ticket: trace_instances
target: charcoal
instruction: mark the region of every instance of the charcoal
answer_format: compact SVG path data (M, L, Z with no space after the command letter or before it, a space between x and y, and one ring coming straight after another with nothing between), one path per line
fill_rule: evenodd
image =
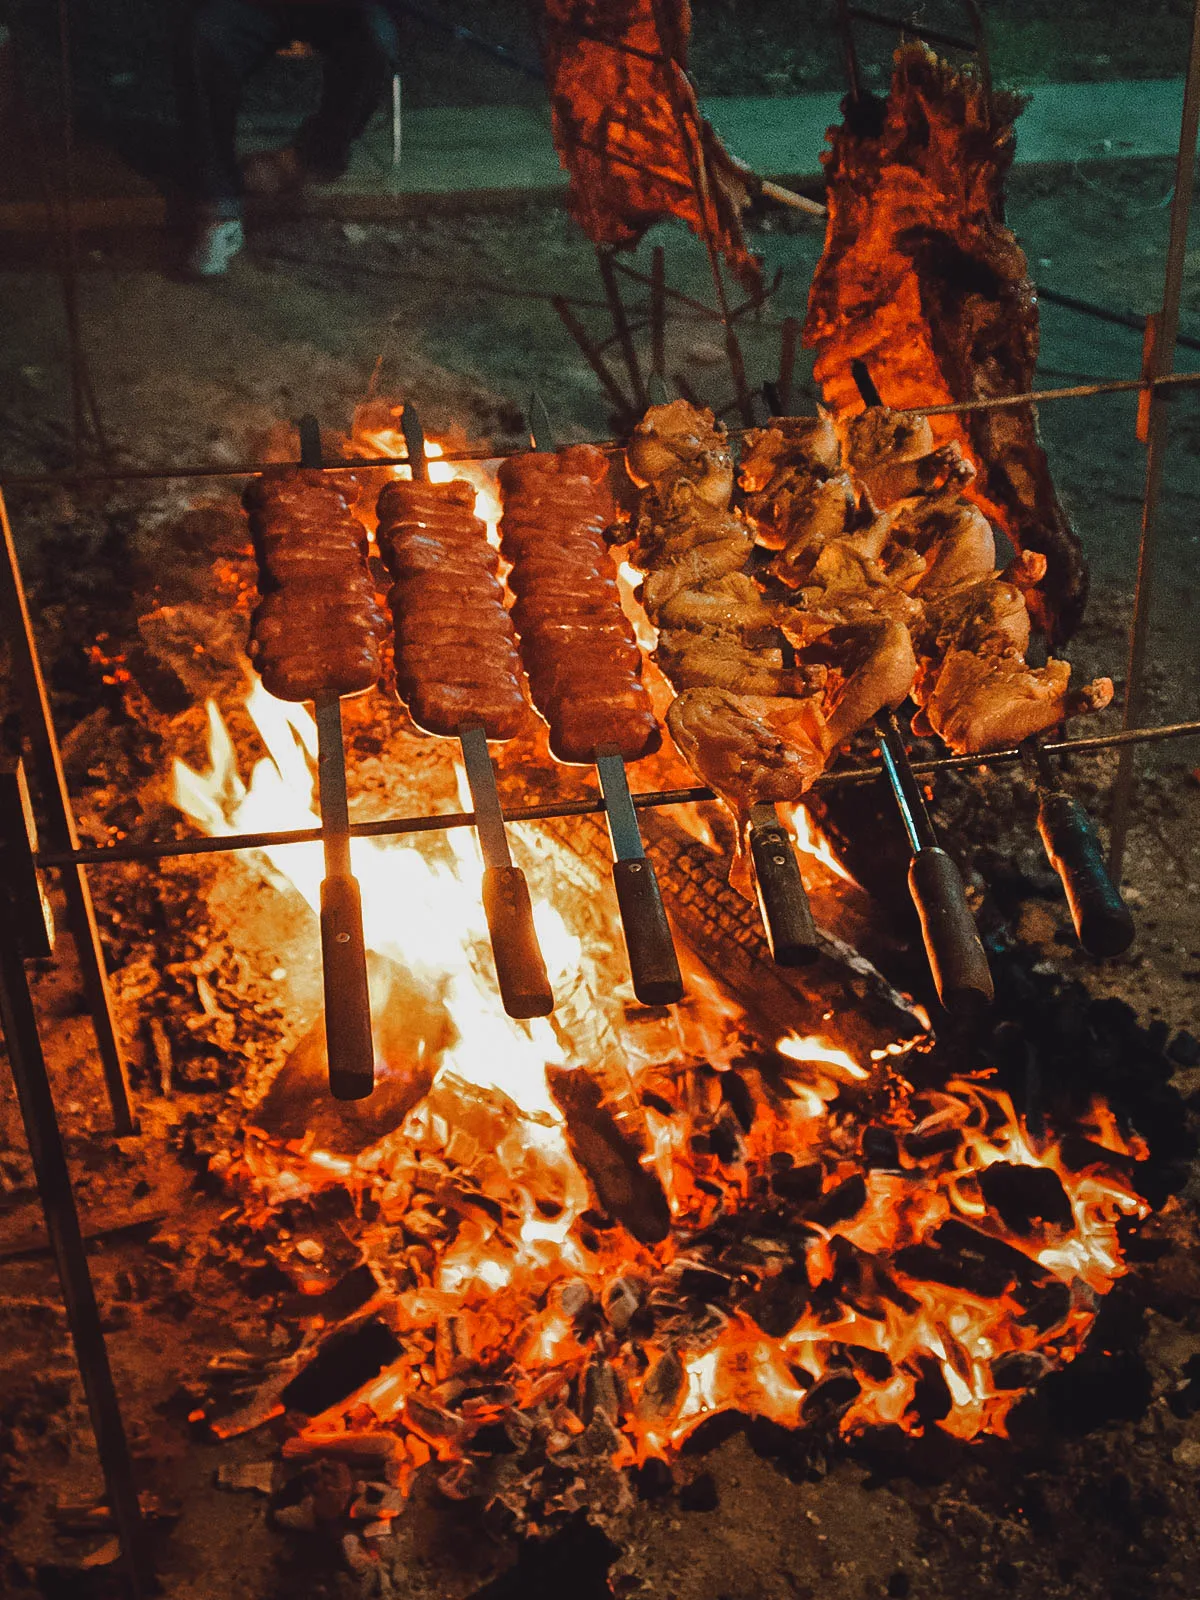
M744 1132L749 1133L753 1125L756 1109L755 1100L743 1076L735 1069L730 1069L720 1075L720 1086L723 1099L733 1112Z
M627 1331L642 1302L642 1286L635 1278L623 1277L614 1280L606 1287L604 1295L604 1312L615 1333L623 1334Z
M985 1200L1012 1232L1023 1235L1033 1232L1035 1222L1057 1227L1069 1228L1074 1220L1069 1200L1058 1176L1049 1168L998 1162L984 1169L978 1180Z
M669 1349L661 1356L648 1373L637 1407L639 1419L648 1423L664 1422L672 1416L678 1404L684 1388L686 1375L680 1357L674 1349Z
M808 1213L808 1220L827 1228L833 1227L836 1223L848 1220L857 1214L866 1203L867 1193L865 1178L857 1172L827 1192Z
M598 1407L580 1439L580 1446L586 1454L603 1459L611 1459L621 1447L623 1437L610 1420L605 1410Z
M839 1355L852 1368L857 1369L873 1381L879 1383L885 1383L892 1377L894 1370L893 1363L885 1352L869 1346L847 1344L839 1347Z
M1058 1290L1068 1300L1062 1314L1069 1308L1069 1293L1066 1286L1013 1247L956 1219L944 1222L924 1243L904 1248L893 1257L896 1267L911 1278L939 1283L993 1300L1010 1293L1024 1309L1025 1319L1059 1302ZM1036 1316L1037 1325L1044 1326L1041 1315Z
M585 1372L583 1390L583 1414L585 1422L590 1422L599 1414L603 1413L611 1423L617 1421L620 1415L620 1407L615 1372L607 1361L597 1358L590 1363Z
M923 1427L928 1427L948 1416L952 1408L953 1402L941 1365L932 1357L918 1356L916 1360L920 1375L915 1385L912 1408Z
M731 1108L725 1106L721 1115L710 1130L709 1136L713 1152L724 1164L742 1163L745 1158L745 1151L740 1124Z
M573 1154L590 1180L603 1207L641 1243L662 1243L670 1231L670 1210L657 1177L640 1164L641 1152L603 1102L601 1088L586 1071L550 1068L547 1075L551 1092L565 1119L567 1138Z
M828 1429L839 1419L861 1393L861 1383L850 1373L835 1373L823 1378L806 1393L802 1409L802 1419L805 1425L817 1429Z
M898 1139L893 1129L870 1123L863 1131L861 1142L862 1157L870 1170L900 1171Z
M1167 1047L1165 1054L1169 1060L1178 1066L1191 1067L1200 1064L1200 1039L1185 1029L1178 1032Z
M807 1277L802 1267L797 1266L764 1280L740 1307L769 1338L783 1338L792 1330L810 1303L810 1289Z
M652 1457L633 1471L635 1489L639 1499L652 1502L663 1498L669 1494L674 1486L673 1474L667 1463L656 1457Z
M403 1417L405 1424L429 1443L435 1445L457 1442L464 1432L464 1421L454 1414L410 1395L405 1403Z
M780 1198L796 1204L802 1204L816 1200L821 1193L824 1179L824 1170L820 1162L815 1162L799 1167L792 1165L772 1172L770 1182L771 1191Z
M699 1474L689 1482L681 1486L678 1497L680 1506L682 1510L705 1513L716 1510L720 1502L716 1480L710 1472L704 1472Z
M1041 1381L1052 1368L1052 1364L1047 1357L1036 1351L1017 1351L1002 1355L992 1363L991 1368L993 1382L997 1390L1004 1391L1028 1388Z
M391 1329L373 1316L335 1332L325 1341L315 1357L280 1393L285 1408L314 1417L354 1393L400 1355L401 1347Z

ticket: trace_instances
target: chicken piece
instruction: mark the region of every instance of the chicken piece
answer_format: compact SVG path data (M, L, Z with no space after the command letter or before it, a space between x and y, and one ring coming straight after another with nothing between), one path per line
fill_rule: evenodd
M799 475L822 477L832 475L842 467L841 441L830 415L820 408L816 418L783 418L765 429L752 431L746 435L738 471L738 482L747 495L767 494L777 482L785 482Z
M799 480L747 500L747 512L755 524L757 543L766 548L792 552L839 537L848 530L855 516L857 505L854 485L848 473L837 473L825 479Z
M811 628L793 630L784 619L783 632L797 648L796 671L824 671L820 744L827 758L883 709L900 705L909 693L918 669L909 630L902 621L868 612L853 621L835 621L817 633Z
M793 702L730 692L720 688L690 688L683 691L667 712L668 726L678 748L695 772L744 819L754 804L799 800L824 765L818 721Z
M923 500L905 500L886 515L890 542L902 559L888 573L896 582L908 551L922 556L923 569L917 574L911 561L907 565L904 587L925 597L989 577L995 572L995 537L990 522L976 506L956 495L946 494Z
M626 465L630 478L639 488L651 488L659 495L677 479L685 479L698 499L719 510L727 508L732 494L734 474L733 459L724 428L716 422L711 410L699 410L683 399L650 408L635 429L626 450Z
M925 722L954 752L975 754L1010 746L1058 724L1067 712L1070 666L1064 661L1051 659L1044 668L1032 669L1017 655L978 655L966 650L950 650L941 666L932 692L922 708ZM1111 698L1111 680L1098 680L1087 688L1097 707Z

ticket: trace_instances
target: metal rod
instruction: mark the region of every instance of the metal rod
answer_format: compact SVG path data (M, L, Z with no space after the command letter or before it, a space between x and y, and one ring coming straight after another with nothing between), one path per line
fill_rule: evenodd
M392 74L391 121L392 154L391 163L393 170L398 169L401 163L402 151L402 85L399 71Z
M893 711L879 717L878 727L882 766L891 787L911 848L914 852L937 847L937 837L924 798L914 779L914 774Z
M709 190L703 147L697 152L689 124L690 107L681 98L678 80L668 66L664 73L666 92L671 105L684 151L697 207L699 231L706 250L718 308L725 333L725 345L742 421L748 426L753 424L753 405L745 369L744 359L731 316L721 266L720 255L709 221L712 202ZM660 45L672 62L680 60L682 53L674 36L674 26L662 0L649 0Z
M150 1574L132 1461L113 1378L50 1085L25 968L10 927L0 928L0 1020L45 1220L108 1497L135 1599L143 1593Z
M1154 325L1154 334L1146 365L1149 376L1159 379L1171 374L1174 364L1195 174L1197 137L1200 133L1200 0L1194 0L1190 43L1163 288L1162 309ZM1150 392L1145 484L1138 565L1122 725L1131 728L1142 713L1158 528L1158 514L1168 441L1168 418L1164 395ZM1110 872L1120 882L1131 814L1135 779L1133 751L1122 751L1114 784L1110 828Z
M70 852L38 851L34 861L38 867L60 867L71 862L96 865L226 853L321 842L321 829L314 827L204 838L81 848ZM1048 755L1089 754L1136 744L1155 743L1200 737L1199 720L1045 743L1043 747ZM350 827L351 837L392 837L476 826L473 811L353 822ZM910 762L910 770L919 777L1017 763L1023 759L1023 752L1015 747L988 753L950 756ZM534 806L506 808L503 813L506 824L598 814L605 810L601 796L593 792L576 798ZM633 804L641 810L715 800L715 791L702 785L632 794ZM822 773L812 786L821 792L875 782L885 773L881 764Z
M665 248L661 245L655 245L652 250L650 284L651 365L653 373L665 381L665 341L666 319Z
M50 848L63 856L62 884L66 901L68 925L77 954L82 985L92 1023L116 1134L123 1137L137 1130L122 1046L116 1026L106 966L89 885L75 854L79 845L74 817L11 528L3 497L0 493L0 531L4 544L4 559L0 564L0 626L8 645L11 676L20 705L22 731L29 744L45 818L44 833Z
M847 12L849 17L877 27L896 31L930 43L956 48L971 53L976 53L977 46L975 42L901 18L888 16L856 6L850 6Z
M597 246L595 254L616 337L620 347L637 407L643 411L647 403L645 384L624 305L613 267L611 251Z
M633 408L587 331L562 297L556 296L551 300L554 309L581 351L613 405L619 419L633 415Z
M1200 372L1171 373L1159 377L1103 380L1067 387L1028 391L1021 394L951 402L928 407L904 408L898 415L931 416L1006 409L1064 399L1093 397L1147 390L1200 387ZM0 472L0 490L72 486L94 483L171 481L186 479L247 479L279 466L278 462L257 462L231 466L203 464L158 468L117 468L65 473L20 474ZM409 465L408 455L352 457L323 463L320 470L331 474ZM447 452L438 459L446 463L502 461L521 451L498 451L488 448ZM625 449L621 441L607 438L587 441L597 448L614 452ZM573 317L587 344L586 354L596 347ZM740 437L747 429L729 428L730 437ZM569 309L569 303L558 296L553 298ZM628 401L621 395L623 409L629 410ZM711 318L718 320L710 308L704 308Z
M1042 285L1036 285L1036 293L1039 299L1111 324L1144 333L1148 319L1143 315L1131 312L1120 312L1072 295L1048 288ZM1183 333L1178 333L1176 342L1181 347L1200 351L1200 339Z

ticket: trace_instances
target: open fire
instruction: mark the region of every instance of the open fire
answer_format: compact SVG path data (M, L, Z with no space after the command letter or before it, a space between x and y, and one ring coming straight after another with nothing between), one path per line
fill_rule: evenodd
M1117 1223L1147 1211L1126 1174L1146 1152L1100 1103L1069 1132L1034 1132L986 1075L919 1090L912 1081L930 1036L884 1046L857 1060L820 1031L767 1038L695 960L684 1004L661 1016L633 1005L607 875L546 830L513 827L558 1005L550 1017L520 1024L504 1015L492 970L479 893L482 866L471 830L353 845L371 957L378 1071L388 1124L335 1147L251 1125L224 1167L249 1226L269 1228L283 1206L348 1192L356 1215L346 1226L370 1282L351 1323L381 1330L375 1356L345 1384L303 1404L285 1390L257 1417L296 1413L295 1453L379 1434L403 1485L433 1457L446 1464L439 1482L453 1496L494 1493L493 1451L522 1452L535 1432L544 1461L563 1470L545 1504L578 1505L585 1457L618 1466L672 1453L703 1421L729 1409L794 1426L941 1428L960 1438L997 1431L1029 1385L1079 1352L1102 1296L1123 1270ZM177 803L209 833L312 825L315 729L305 710L275 700L256 683L247 706L269 754L244 783L226 726L210 706L210 771L176 765ZM258 857L265 878L315 909L322 870L320 846L295 844ZM291 1255L293 1277L314 1306L296 1375L338 1329L322 1306L329 1275L305 1270L321 1246ZM813 831L802 847L838 866ZM242 1424L213 1417L219 1434Z

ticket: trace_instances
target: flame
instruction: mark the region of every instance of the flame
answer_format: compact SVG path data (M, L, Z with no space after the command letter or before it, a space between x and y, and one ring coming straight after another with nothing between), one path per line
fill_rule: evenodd
M1117 1226L1148 1211L1126 1174L1146 1150L1098 1103L1070 1147L1025 1125L1008 1096L980 1075L917 1091L903 1072L928 1039L888 1044L859 1059L830 1036L794 1032L757 1049L747 1016L685 950L688 1001L659 1017L634 1008L611 888L603 874L544 830L512 827L513 850L531 878L537 927L558 1003L550 1018L514 1023L499 1003L481 903L481 859L472 829L351 843L369 950L403 977L410 1003L445 1019L426 1079L399 1126L349 1155L250 1129L224 1165L249 1223L269 1227L279 1204L337 1185L373 1200L354 1236L379 1286L377 1303L402 1345L398 1360L305 1426L311 1443L370 1426L396 1434L403 1484L432 1457L469 1467L472 1432L521 1411L552 1407L554 1449L567 1449L581 1422L561 1400L600 1359L616 1370L618 1465L674 1451L705 1418L732 1408L795 1428L838 1396L838 1426L847 1433L886 1423L917 1433L929 1426L921 1396L943 1386L941 1428L959 1438L1004 1430L1006 1416L1038 1371L1071 1360L1084 1343L1100 1297L1124 1271ZM255 681L246 707L266 751L244 780L228 727L210 702L206 770L174 763L175 803L210 835L313 827L316 727L306 709L275 700ZM659 1187L671 1221L667 1239L647 1245L621 1217L597 1227L597 1190L553 1087L574 1072L591 1079L633 1175ZM318 843L269 847L253 856L264 878L308 908L315 951L323 853ZM1010 1227L994 1202L996 1168L1008 1183L1019 1169L1037 1169L1059 1208ZM471 476L478 512L493 530L500 511L488 469L439 463L431 441L431 476ZM805 852L848 879L802 806L791 820ZM358 448L400 453L394 428L357 429ZM378 1030L378 1072L384 1084L406 1068ZM894 1152L885 1161L867 1153L864 1127L888 1135Z
M835 854L829 842L818 828L806 806L799 802L790 812L790 823L797 847L801 852L817 861L833 875L853 885L856 881ZM782 807L786 815L789 808Z

